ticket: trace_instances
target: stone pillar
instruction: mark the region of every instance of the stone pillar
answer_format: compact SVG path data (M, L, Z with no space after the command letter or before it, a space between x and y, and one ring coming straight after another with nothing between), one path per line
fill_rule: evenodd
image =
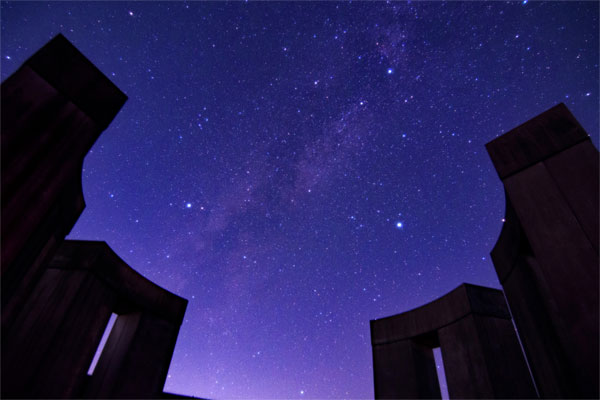
M109 124L126 101L126 96L87 59L60 34L30 58L1 85L1 178L2 224L1 231L2 335L8 332L23 303L43 272L43 266L49 261L64 238L70 231L85 206L81 185L81 172L84 157L100 134Z
M407 339L390 343L373 346L373 364L376 371L374 376L375 382L375 398L382 399L402 398L407 399L437 399L441 398L433 352L430 347L411 339Z
M115 324L86 391L87 396L97 398L154 398L162 392L180 326L171 323L155 316L149 312L134 312L118 316Z
M103 242L74 241L66 240L59 249L29 298L6 339L10 346L3 347L2 398L157 398L161 396L175 344L188 301L161 288L143 277L128 266ZM86 375L112 311L119 315L92 376Z
M536 396L515 332L511 319L473 313L453 323L441 328L438 332L449 394L451 398L463 399L492 398L531 398Z
M589 137L564 104L560 104L485 145L504 186L506 197L506 217L500 236L491 254L499 279L502 284L530 364L541 398L598 398L599 310L598 206L599 202L599 173L598 154Z
M84 383L84 379L116 300L116 296L93 275L84 271L70 271L58 269L46 269L34 290L34 294L25 303L11 330L2 340L9 344L2 347L2 398L54 398L79 397L79 391Z
M2 84L1 120L2 228L1 236L2 338L1 398L50 398L115 397L158 398L163 396L162 390L187 302L147 280L129 267L104 242L64 241L85 206L81 184L81 173L84 157L100 134L109 124L126 101L126 96L62 36L58 35L29 59ZM109 351L103 351L98 374L86 375L112 311L120 315L117 326L117 342L112 334L109 339ZM110 390L99 391L98 382L110 385ZM106 376L117 377L107 381Z
M375 393L375 398L440 398L440 392L431 349L440 346L450 398L531 398L537 396L518 343L502 291L464 283L456 289L436 300L419 308L387 318L371 321L371 336L373 349Z

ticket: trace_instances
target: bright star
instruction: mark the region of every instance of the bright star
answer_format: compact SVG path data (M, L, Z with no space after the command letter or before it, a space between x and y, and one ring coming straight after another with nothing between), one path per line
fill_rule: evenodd
M389 75L393 74L394 71L393 68L388 68L387 70L387 74Z
M131 16L132 16L135 14L131 11L130 11L127 13Z
M187 203L186 205L186 209L187 207L188 209L192 207L192 204L191 203Z
M396 223L396 227L399 229L402 229L403 227L403 223L399 221L399 222Z

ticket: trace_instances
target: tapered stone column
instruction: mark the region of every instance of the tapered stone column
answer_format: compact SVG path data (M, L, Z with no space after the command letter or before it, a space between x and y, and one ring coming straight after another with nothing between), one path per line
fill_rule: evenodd
M598 398L599 377L599 277L598 238L599 171L598 152L586 133L564 104L560 104L487 144L486 147L505 189L506 205L505 223L491 256L508 301L541 396L545 398Z
M441 398L440 389L437 379L436 366L431 348L412 339L407 339L373 347L373 365L378 367L375 376L375 397L379 399L408 398L437 399Z
M441 350L450 398L531 398L537 396L517 340L502 291L464 283L456 289L435 301L413 310L387 318L371 321L371 337L373 349L375 393L375 398L440 398L440 392L431 349L439 346Z
M100 134L110 123L126 100L126 96L62 36L58 35L29 59L2 84L1 118L2 208L1 262L2 302L2 335L1 398L8 398L151 398L178 397L162 391L187 301L157 286L133 270L103 242L64 241L85 206L81 184L81 174L84 157ZM116 329L111 333L96 369L87 375L112 312L118 314Z
M29 298L6 339L11 345L3 349L2 398L20 398L157 398L161 396L175 344L188 301L161 288L134 271L103 242L74 241L66 240L62 245L34 289L34 294ZM112 312L119 315L92 375L88 377L87 372Z
M44 265L49 261L64 238L71 230L85 206L81 185L81 173L84 157L100 134L110 123L128 98L62 35L58 35L30 58L13 74L1 84L1 181L2 222L1 231L2 333L8 332L22 305L41 275Z

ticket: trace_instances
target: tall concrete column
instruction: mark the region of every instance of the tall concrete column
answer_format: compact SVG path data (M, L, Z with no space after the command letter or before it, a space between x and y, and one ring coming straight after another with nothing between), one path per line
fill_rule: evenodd
M42 274L44 267L75 223L85 206L81 185L81 173L84 157L102 132L111 122L128 98L62 35L58 35L26 61L19 69L2 83L1 122L1 217L2 221L1 234L2 330L3 334L9 331L23 303Z
M440 390L431 348L440 346L450 398L532 398L537 396L520 348L502 291L464 283L456 289L436 300L419 308L389 317L371 321L371 337L373 349L373 366L376 398L440 398Z
M499 398L529 398L536 397L511 320L507 319L475 314L471 314L459 320L442 328L438 332L444 367L447 372L446 377L449 396L456 399ZM514 379L515 375L522 379Z
M67 240L62 244L29 298L6 339L10 346L3 347L2 398L157 398L161 396L175 344L188 301L161 288L143 277L128 266L103 242L73 241ZM92 375L86 375L112 312L119 315Z
M90 380L86 395L95 398L154 398L157 394L162 393L179 328L169 322L155 316L149 312L134 312L118 316L97 366Z
M504 186L506 197L506 220L497 243L491 254L499 279L502 284L533 372L541 396L551 398L598 398L599 374L599 276L598 235L599 173L598 154L589 137L564 104L560 104L485 145Z
M2 230L1 234L2 338L1 398L74 398L102 396L90 389L90 384L102 380L99 375L87 373L111 313L120 314L117 333L123 324L128 340L118 342L115 353L102 352L100 371L111 374L118 370L118 379L111 381L112 388L101 397L159 398L165 395L162 390L187 301L155 285L130 268L103 242L64 241L85 206L81 184L81 174L84 157L103 130L107 128L126 100L126 96L69 42L59 34L30 58L2 84L1 120ZM106 360L122 355L120 364L107 364ZM111 334L109 343L116 342Z
M375 399L437 399L441 398L440 388L438 383L435 363L432 348L411 339L373 345L373 359L375 386Z
M26 302L13 327L3 340L10 344L2 347L2 398L51 398L78 397L85 378L85 373L90 364L116 301L116 296L93 275L84 271L72 271L57 269L46 269L34 290L34 294Z

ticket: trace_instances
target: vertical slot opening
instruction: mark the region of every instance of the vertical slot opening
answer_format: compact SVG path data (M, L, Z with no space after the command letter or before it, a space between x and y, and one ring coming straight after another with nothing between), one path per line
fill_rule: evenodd
M87 372L87 375L91 376L92 375L97 364L108 339L118 315L114 313L112 313L103 334L100 342Z
M441 398L444 400L448 400L449 396L446 379L441 350L439 346L433 349L433 353L435 362L438 381L440 388Z

